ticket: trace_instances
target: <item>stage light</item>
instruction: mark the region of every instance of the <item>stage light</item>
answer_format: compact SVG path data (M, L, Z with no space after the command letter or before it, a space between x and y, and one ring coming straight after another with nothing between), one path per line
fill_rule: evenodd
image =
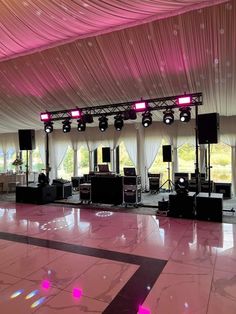
M189 122L191 118L191 111L190 113L191 108L187 107L185 108L181 108L180 111L180 121L183 122Z
M145 128L150 126L152 123L152 115L150 111L147 111L141 115L143 116L142 119L142 124Z
M165 110L167 111L163 112L164 116L163 117L163 122L168 125L172 124L174 121L174 114L173 110Z
M84 119L81 118L77 120L78 124L77 129L80 133L81 132L85 131L86 127L86 122L85 124Z
M134 107L135 111L139 112L142 111L146 111L147 107L147 103L143 101L139 102L138 102L134 104Z
M40 173L38 176L38 183L40 186L44 186L50 183L49 182L49 181L47 177L44 173Z
M85 123L93 123L94 122L93 117L91 114L87 113L86 112L83 116L83 119Z
M108 118L107 120L106 116L101 116L99 119L99 128L101 132L104 132L108 127Z
M188 180L187 180L183 177L181 177L177 180L175 188L177 194L188 194Z
M186 96L178 98L177 103L177 104L181 106L185 106L191 104L192 100L190 96Z
M134 120L136 120L137 119L137 115L135 109L130 109L129 112L129 119Z
M47 133L52 133L53 131L53 122L45 122L44 125L44 131Z
M81 113L79 109L74 109L76 110L71 110L70 112L71 118L77 118L77 119L81 117Z
M114 122L115 129L118 131L122 131L121 130L124 124L123 117L120 115L118 115L114 117L115 121Z
M63 126L62 127L62 131L65 133L67 133L71 131L71 121L70 123L69 119L67 119L62 122Z
M47 112L43 113L40 114L41 120L41 121L46 122L50 121L51 119L51 114Z

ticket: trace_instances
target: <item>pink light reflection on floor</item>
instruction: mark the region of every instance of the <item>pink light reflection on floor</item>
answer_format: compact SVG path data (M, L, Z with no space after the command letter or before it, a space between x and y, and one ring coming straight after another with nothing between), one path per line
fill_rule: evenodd
M82 289L76 288L74 288L72 293L74 298L78 299L81 298L82 294Z
M49 280L43 280L41 284L41 287L46 290L48 290L51 286L51 284Z
M138 314L151 314L151 311L149 309L145 308L140 305L139 307Z

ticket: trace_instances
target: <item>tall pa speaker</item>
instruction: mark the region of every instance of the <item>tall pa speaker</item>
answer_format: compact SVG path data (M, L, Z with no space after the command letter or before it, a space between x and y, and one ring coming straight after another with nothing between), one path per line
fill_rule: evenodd
M102 147L102 162L110 162L110 147Z
M35 148L35 130L31 129L26 129L24 130L18 130L19 143L20 149L21 150L34 150Z
M171 145L163 145L162 148L163 158L163 162L171 162L172 160L172 156Z
M198 115L198 132L199 144L208 144L218 143L218 139L219 121L219 114L217 113L210 113L208 114L204 114Z

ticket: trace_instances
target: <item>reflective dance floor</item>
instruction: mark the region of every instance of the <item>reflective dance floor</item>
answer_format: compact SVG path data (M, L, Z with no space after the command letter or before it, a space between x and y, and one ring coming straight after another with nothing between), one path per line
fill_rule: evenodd
M80 313L133 314L236 314L236 224L232 224L198 221L125 213L99 210L64 207L60 206L20 204L0 202L0 313L7 314L15 313L20 314L34 313L45 314L75 314Z

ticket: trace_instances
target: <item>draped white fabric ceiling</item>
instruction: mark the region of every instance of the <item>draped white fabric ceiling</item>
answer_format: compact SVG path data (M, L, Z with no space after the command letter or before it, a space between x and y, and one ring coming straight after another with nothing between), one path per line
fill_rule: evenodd
M235 78L236 8L235 1L157 0L93 0L89 1L69 0L1 0L0 8L0 133L13 132L21 128L41 129L42 125L39 119L40 112L46 109L50 111L68 108L101 105L140 99L161 97L190 92L203 92L204 102L200 112L218 112L222 115L236 115L235 97L236 89ZM162 112L155 112L155 119L162 118Z

